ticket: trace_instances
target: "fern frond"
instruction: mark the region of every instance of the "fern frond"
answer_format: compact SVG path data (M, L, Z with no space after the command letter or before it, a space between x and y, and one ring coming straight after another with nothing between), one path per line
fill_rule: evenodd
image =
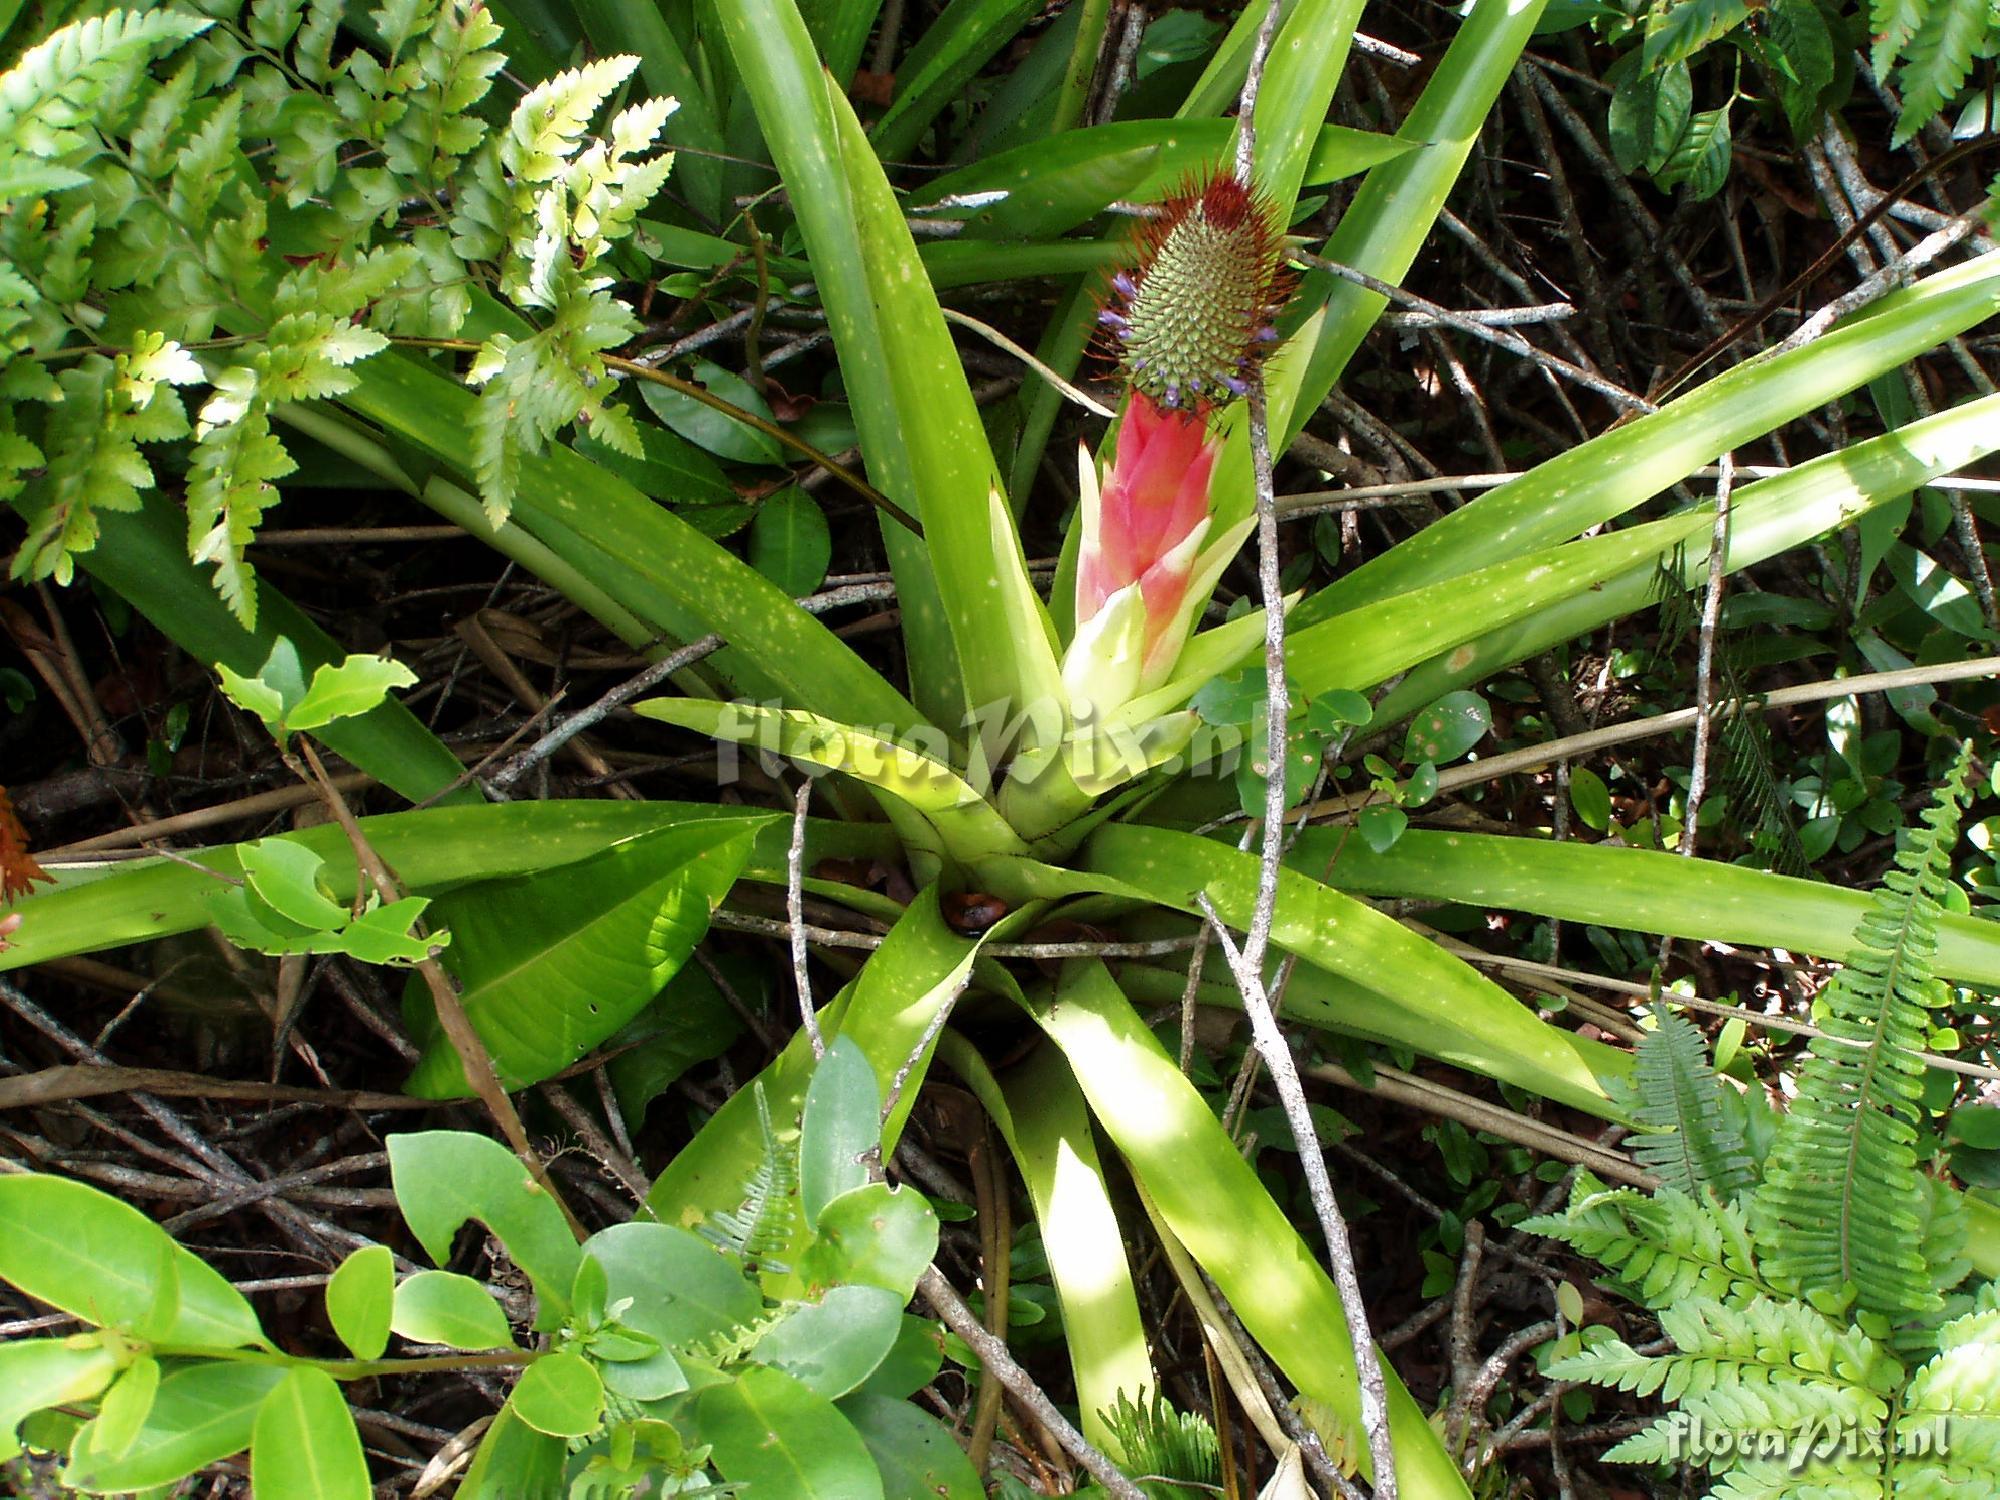
M1572 1185L1570 1202L1563 1213L1524 1219L1519 1228L1561 1241L1601 1264L1640 1302L1655 1310L1697 1296L1739 1304L1759 1295L1782 1296L1785 1291L1761 1270L1743 1207L1690 1196L1669 1189L1652 1196L1631 1188L1611 1188L1581 1170Z
M1983 1287L1972 1311L1939 1328L1936 1354L1912 1376L1903 1394L1893 1474L1897 1495L1927 1500L1961 1500L2000 1472L2000 1286L1990 1283ZM1944 1440L1941 1449L1934 1440L1929 1454L1915 1453L1919 1433Z
M1903 847L1861 922L1852 959L1821 996L1823 1038L1815 1038L1753 1209L1753 1221L1771 1267L1813 1289L1834 1289L1851 1280L1863 1308L1899 1319L1934 1308L1939 1301L1921 1252L1921 1206L1928 1188L1915 1162L1916 1127L1919 1120L1928 1005L1941 1001L1942 989L1932 976L1942 893L1956 839L1969 761L1967 747Z
M271 482L297 467L271 430L268 404L259 388L260 371L253 366L235 366L216 376L214 393L202 410L187 490L190 555L196 563L216 563L215 586L233 615L248 629L254 629L257 609L254 571L245 554L263 514L279 497Z
M1693 630L1699 616L1693 593L1686 584L1687 541L1677 543L1669 557L1656 562L1649 584L1649 600L1659 606L1658 635L1651 658L1656 662L1668 660Z
M17 151L44 158L63 155L84 138L80 128L93 118L93 110L109 86L128 69L210 28L212 21L168 8L149 12L113 11L65 26L23 54L0 80L0 157Z
M1213 1490L1221 1481L1220 1447L1214 1430L1201 1415L1179 1411L1156 1390L1144 1403L1136 1403L1121 1389L1115 1406L1098 1413L1118 1442L1126 1472L1143 1477L1142 1490L1160 1500L1177 1500Z
M778 1137L761 1083L754 1085L762 1147L758 1163L746 1184L744 1201L736 1210L712 1212L698 1231L711 1242L739 1254L745 1261L781 1270L782 1266L773 1258L790 1245L797 1225L798 1173L796 1150Z
M1726 793L1738 824L1748 832L1754 845L1768 854L1774 871L1806 879L1812 876L1811 866L1793 824L1770 752L1769 732L1759 708L1761 701L1746 694L1726 653L1721 656L1721 680L1731 702L1719 725L1720 771L1717 784Z
M1829 1427L1838 1431L1880 1430L1903 1376L1902 1366L1858 1329L1838 1325L1803 1302L1756 1297L1739 1308L1698 1296L1661 1310L1661 1326L1677 1347L1673 1354L1644 1355L1615 1338L1550 1363L1549 1374L1676 1402L1682 1410L1609 1450L1607 1458L1631 1462L1689 1461L1723 1474L1758 1456L1724 1444L1713 1451L1684 1442L1690 1426L1725 1432L1815 1433Z
M524 96L513 112L502 152L503 166L525 183L551 182L579 147L589 121L610 94L638 67L639 59L631 54L595 60L580 68L567 70L543 82Z
M1892 144L1899 148L1940 111L1963 87L1977 48L1986 40L1994 22L1988 0L1932 0L1907 44L1898 80L1903 97Z
M93 353L56 377L61 399L51 408L40 438L46 471L24 488L20 503L29 518L29 533L13 560L14 577L71 580L74 556L95 546L100 511L133 511L141 505L140 491L154 487L154 473L138 445L176 440L189 431L185 410L173 387L200 379L200 369L186 350L158 333L136 333L133 348L110 361ZM16 445L8 445L13 456L26 457Z
M1688 1020L1660 1008L1655 1029L1647 1033L1637 1047L1633 1089L1636 1096L1635 1119L1642 1132L1630 1141L1635 1157L1660 1179L1662 1186L1693 1198L1708 1190L1727 1203L1753 1186L1752 1164L1743 1137L1724 1115L1720 1094L1722 1086L1709 1063L1704 1037Z

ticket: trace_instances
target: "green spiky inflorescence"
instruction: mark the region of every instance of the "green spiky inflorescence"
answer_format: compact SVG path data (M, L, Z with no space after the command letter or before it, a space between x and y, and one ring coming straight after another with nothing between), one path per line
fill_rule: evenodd
M1278 260L1280 241L1268 203L1231 176L1219 175L1193 182L1165 203L1140 232L1141 253L1136 266L1115 276L1100 319L1126 382L1167 408L1205 408L1225 404L1244 393L1257 365L1278 340L1273 320L1290 286Z

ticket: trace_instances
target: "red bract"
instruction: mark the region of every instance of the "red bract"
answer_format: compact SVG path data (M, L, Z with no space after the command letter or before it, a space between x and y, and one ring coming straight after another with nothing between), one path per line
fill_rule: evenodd
M1163 409L1144 393L1135 393L1120 430L1115 459L1103 482L1099 503L1096 548L1087 548L1079 561L1077 619L1092 618L1111 594L1130 583L1140 583L1151 618L1171 613L1186 585L1188 558L1177 571L1163 568L1173 552L1208 517L1210 479L1218 447L1201 416Z

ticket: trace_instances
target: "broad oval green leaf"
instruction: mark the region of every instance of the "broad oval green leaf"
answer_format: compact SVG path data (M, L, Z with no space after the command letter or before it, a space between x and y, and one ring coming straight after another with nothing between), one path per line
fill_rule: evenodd
M513 1261L530 1277L540 1304L539 1326L551 1326L568 1312L568 1299L581 1251L561 1210L531 1178L523 1164L496 1141L467 1132L435 1131L394 1134L388 1141L393 1187L405 1220L434 1262L447 1262L455 1235L468 1220L479 1219L502 1242Z
M833 544L825 514L811 495L797 486L788 486L761 502L751 523L748 554L751 565L791 596L804 596L817 590L826 576Z
M352 1252L330 1276L324 1294L329 1321L337 1335L356 1358L369 1361L380 1357L387 1346L395 1290L393 1253L385 1246L371 1245Z
M249 1446L257 1414L268 1394L285 1378L286 1371L268 1365L207 1361L176 1369L162 1378L150 1412L132 1444L116 1457L95 1450L90 1426L81 1431L61 1479L68 1486L94 1493L115 1493L164 1486Z
M910 1402L860 1391L839 1401L838 1410L854 1426L874 1460L880 1473L885 1500L983 1500L985 1491L968 1459L948 1429Z
M639 387L644 401L665 426L700 449L721 458L744 463L775 465L784 462L785 450L776 438L690 396L654 381L642 381ZM773 419L769 405L747 381L711 361L696 361L691 378L711 394L768 422Z
M173 1311L165 1326L151 1330L161 1341L228 1348L265 1342L260 1323L248 1301L207 1264L178 1245L144 1214L95 1188L68 1179L31 1173L0 1176L0 1277L41 1301L101 1326L135 1327L151 1315L160 1299L160 1277L170 1274L176 1283Z
M393 688L414 686L418 680L416 674L402 663L383 657L359 654L348 656L338 663L318 666L302 699L284 714L284 728L294 731L317 729L333 721L365 714L384 701Z
M1460 690L1443 696L1416 715L1408 730L1404 755L1405 763L1429 762L1434 765L1452 762L1467 752L1491 729L1491 714L1484 699L1476 692Z
M884 1488L874 1461L859 1435L832 1404L780 1370L751 1365L732 1380L702 1389L695 1401L701 1439L713 1446L713 1463L725 1478L752 1490L792 1500L884 1500Z
M858 1283L890 1289L906 1301L914 1292L916 1281L936 1253L938 1228L936 1216L922 1196L913 1190L876 1182L851 1190L830 1201L816 1218L814 1238L798 1269L809 1285L825 1286Z
M395 1287L390 1324L395 1332L417 1342L474 1351L516 1347L506 1315L483 1285L472 1278L445 1271L423 1271L414 1274Z
M535 1360L523 1372L509 1400L518 1418L537 1431L563 1438L587 1436L602 1425L605 1394L603 1384L591 1362L576 1352L560 1351Z
M616 1315L622 1324L657 1339L665 1349L681 1349L755 1320L763 1311L762 1297L736 1264L710 1244L684 1229L661 1223L635 1221L601 1230L587 1241L582 1250L605 1270L607 1307L630 1299L630 1305Z
M816 1067L806 1095L800 1138L800 1199L807 1222L815 1222L824 1206L836 1196L867 1183L869 1173L860 1156L881 1144L881 1089L866 1058L852 1038L836 1038Z
M637 1015L666 985L706 931L710 914L742 872L752 853L754 826L739 822L684 824L625 841L589 859L530 876L471 886L439 898L437 915L454 934L445 962L462 981L461 1004L489 1052L503 1086L513 1090L547 1077L576 1061ZM405 1088L422 1098L469 1096L458 1054L435 1029Z
M905 1313L902 1317L898 1337L890 1351L862 1385L861 1391L900 1400L912 1396L935 1379L943 1364L944 1328L937 1322Z
M0 1346L0 1463L12 1458L21 1450L15 1432L23 1417L48 1407L90 1401L104 1391L118 1372L117 1359L98 1344L73 1345L69 1339L16 1340Z
M360 1438L342 1392L331 1376L316 1368L294 1368L271 1390L256 1413L251 1442L251 1480L254 1493L294 1500L368 1500L373 1492Z
M819 1300L794 1307L761 1338L750 1356L757 1362L784 1370L816 1394L834 1400L860 1387L886 1358L901 1334L904 1296L883 1287L863 1285L832 1286Z
M520 1419L510 1403L502 1408L483 1438L474 1459L456 1493L455 1500L521 1500L525 1498L562 1495L566 1446L562 1440L537 1431Z

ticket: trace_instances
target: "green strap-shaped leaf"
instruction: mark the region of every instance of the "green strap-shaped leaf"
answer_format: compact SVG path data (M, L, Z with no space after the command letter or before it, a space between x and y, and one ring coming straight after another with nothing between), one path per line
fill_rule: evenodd
M590 1052L645 1007L677 972L708 928L709 919L751 855L758 824L745 820L678 825L617 844L595 856L532 875L468 886L438 900L435 916L454 936L444 960L461 982L461 1002L506 1089L517 1089L549 1077ZM405 1088L422 1097L464 1097L471 1094L457 1052L441 1032L432 1032Z
M1080 1428L1088 1439L1118 1458L1121 1445L1101 1414L1115 1407L1121 1394L1136 1402L1157 1385L1122 1229L1109 1197L1084 1097L1059 1049L1043 1046L997 1081L976 1049L953 1032L940 1043L941 1055L970 1087L1002 1133L1030 1195L1061 1310L1065 1341L1075 1379Z
M1098 1119L1179 1239L1221 1288L1253 1337L1303 1394L1326 1404L1357 1439L1348 1448L1367 1469L1367 1445L1360 1438L1358 1384L1344 1310L1330 1279L1191 1083L1185 1078L1099 962L1068 965L1053 1000L1037 1018L1064 1055ZM1385 1358L1383 1362L1399 1491L1415 1500L1470 1499L1455 1464Z
M1421 149L1374 168L1324 247L1323 256L1398 284L1414 261L1542 13L1546 0L1477 0L1397 135L1421 145ZM1387 304L1381 295L1317 271L1303 281L1297 304L1315 319L1297 335L1311 343L1310 360L1300 372L1287 419L1274 425L1274 449L1289 443L1331 390L1355 349Z
M981 67L1014 37L1024 22L1038 10L1037 0L952 0L896 68L897 95L870 133L875 151L891 161L907 158L927 127L964 88Z
M810 259L872 482L907 512L921 518L922 496L905 439L888 366L888 339L872 299L830 95L809 34L793 0L734 0L716 13L746 97L752 102L771 158L780 168ZM925 543L892 521L883 521L883 538L898 588L913 696L926 717L949 728L967 709L955 651ZM880 717L859 714L852 704L832 709L848 719Z
M512 520L634 613L685 641L714 631L731 644L707 663L747 694L824 707L909 729L921 721L905 699L826 627L741 560L623 480L559 443L523 458ZM340 397L342 405L465 473L474 468L468 434L476 395L418 360L391 352L352 367L358 383Z
M1469 966L1385 915L1293 869L1282 871L1272 941L1331 973L1381 996L1382 1006L1356 1022L1366 1031L1391 1034L1418 1049L1547 1097L1600 1113L1605 1109L1602 1075L1621 1076L1630 1068L1537 1017L1531 1009ZM1259 872L1256 854L1187 834L1113 823L1094 833L1081 849L1084 867L1183 911L1199 912L1194 896L1205 891L1225 921L1247 928L1254 908ZM1320 869L1318 865L1299 855L1299 868Z
M1291 857L1303 868L1329 871L1326 879L1342 889L1377 898L1418 897L1529 912L1564 920L1763 948L1779 947L1845 961L1854 953L1854 932L1869 907L1868 894L1733 865L1622 846L1413 830L1380 854L1333 828L1313 828L1302 834ZM1940 976L1987 988L2000 986L2000 925L1950 913L1939 916L1937 971Z
M1295 631L1287 640L1287 665L1301 693L1309 697L1337 689L1367 689L1423 661L1517 620L1534 618L1567 599L1589 594L1604 580L1671 551L1681 541L1712 529L1712 516L1697 512L1602 536L1588 538L1481 569L1443 583L1407 592L1358 610L1348 611Z
M1287 224L1346 63L1362 0L1300 0L1275 36L1255 106L1255 168L1257 185L1273 204L1279 224Z
M1803 349L1738 366L1659 410L1571 449L1466 505L1301 603L1296 618L1303 625L1562 540L1623 513L1723 454L1911 359L2000 311L2000 250L1995 250L1892 294ZM1397 171L1398 161L1376 173Z
M1119 121L1069 132L998 153L927 184L917 202L924 204L998 192L1007 195L996 203L952 212L966 221L962 235L978 239L1041 239L1065 233L1120 199L1144 201L1165 195L1196 170L1222 163L1234 129L1233 121L1209 119ZM1416 149L1416 143L1379 133L1326 124L1319 126L1302 169L1306 183L1334 182ZM939 245L919 247L927 265L936 266L931 257Z
M1788 473L1748 485L1733 496L1724 566L1736 572L1891 505L1931 478L1951 472L2000 447L2000 397L1987 396L1803 464ZM1471 684L1553 645L1587 635L1606 623L1640 610L1657 599L1659 565L1673 557L1645 561L1593 588L1445 651L1414 669L1378 703L1377 721L1390 724L1455 687ZM1699 587L1708 567L1707 549L1689 548L1676 564L1687 587Z
M801 710L774 710L751 705L687 698L649 699L633 705L634 712L723 740L758 745L811 765L844 772L890 795L919 814L935 828L945 848L961 860L1025 852L1025 844L982 796L940 759L876 733Z
M958 991L979 945L955 933L942 921L935 888L928 888L915 899L853 982L820 1012L821 1029L828 1038L847 1037L857 1044L883 1090L917 1051L940 1007ZM700 1223L708 1213L736 1208L763 1149L754 1089L746 1086L733 1094L658 1176L647 1205L662 1222L686 1226ZM802 1029L757 1079L780 1133L792 1133L815 1065L809 1040ZM884 1152L891 1153L918 1093L930 1058L919 1056L883 1129Z
M706 804L557 801L426 809L359 820L363 833L412 892L437 891L474 880L525 874L583 859L619 842L679 824L761 823L746 876L783 883L790 829L758 813ZM179 861L153 860L56 867L57 889L24 899L17 907L27 920L0 958L0 972L79 952L145 941L201 927L211 921L209 899L218 882L203 869L236 878L243 868L233 845L188 852ZM808 864L828 857L896 858L900 849L892 832L883 826L815 820L808 820ZM330 825L280 836L327 858L324 874L337 900L351 901L358 882L351 849L339 828Z

